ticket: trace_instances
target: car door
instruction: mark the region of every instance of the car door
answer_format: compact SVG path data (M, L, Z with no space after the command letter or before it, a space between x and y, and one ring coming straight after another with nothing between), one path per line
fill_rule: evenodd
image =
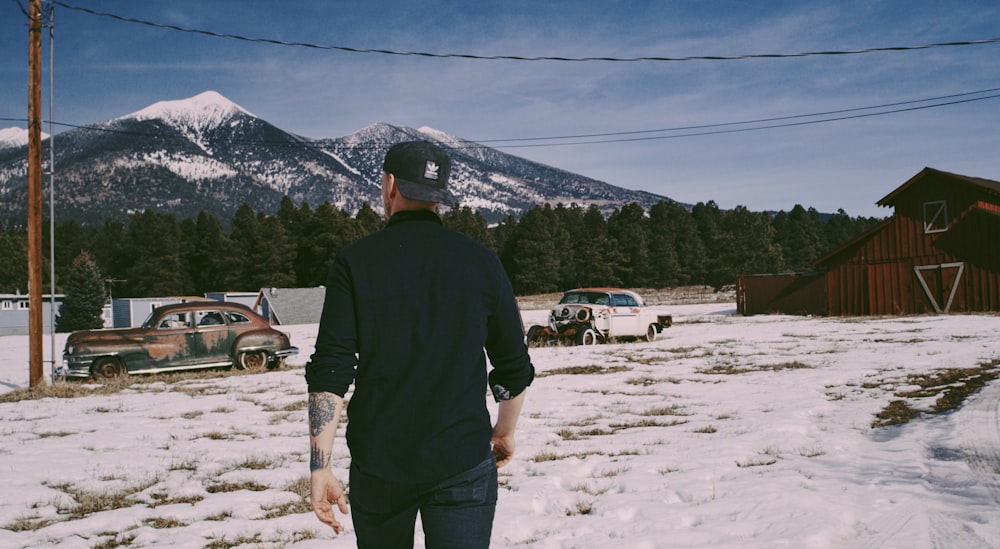
M630 294L614 293L612 296L612 303L611 312L612 322L611 337L626 336L637 336L645 333L645 327L640 325L640 314L641 310L634 298Z
M230 354L234 335L232 330L221 311L213 309L194 311L194 322L195 326L193 332L194 349L197 362L205 364L231 362Z
M144 346L145 354L148 359L141 366L132 361L128 364L129 371L138 370L154 370L169 369L186 366L196 362L195 341L191 334L192 320L190 312L186 311L181 311L160 317L155 324L149 327L144 336Z

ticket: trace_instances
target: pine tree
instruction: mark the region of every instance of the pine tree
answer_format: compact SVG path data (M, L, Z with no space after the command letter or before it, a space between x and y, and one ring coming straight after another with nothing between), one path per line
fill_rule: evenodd
M12 232L0 233L0 256L3 260L0 264L0 293L14 293L18 291L27 291L28 270L25 266L27 265L27 237L25 232Z
M824 227L816 210L812 208L807 209L800 205L796 204L789 213L779 212L772 222L775 232L774 241L780 246L784 264L782 268L793 271L809 271L811 262L822 254L825 248L824 235Z
M152 211L144 211L133 216L129 224L123 253L127 255L129 264L124 274L127 295L146 296L187 295L193 293L193 284L189 277L182 252L180 228L174 215L157 213Z
M480 212L474 211L468 206L456 205L442 216L442 221L445 226L451 229L462 233L487 246L491 244L491 236L489 231L487 222Z
M184 237L186 263L189 271L189 277L193 282L196 294L203 294L207 292L227 290L235 287L236 272L239 255L233 243L223 229L221 222L213 215L201 212L193 226L193 234Z
M661 201L650 208L649 213L648 254L650 265L649 286L660 288L676 285L679 279L678 272L681 268L679 263L675 241L676 233L672 230L674 222L672 218L676 210L672 209L669 203Z
M641 205L633 202L615 210L608 218L608 231L610 235L617 243L617 247L627 259L616 268L617 273L626 287L636 288L648 286L650 267L649 262L647 237L648 231L648 220Z
M618 266L626 261L625 256L620 250L615 240L609 235L607 221L597 205L591 204L584 213L581 221L582 232L574 237L577 252L574 258L576 281L565 289L573 287L621 286L621 280L615 271Z
M667 230L672 233L676 256L679 267L674 276L668 279L668 284L677 286L693 284L704 284L706 280L706 265L707 259L705 247L700 235L698 226L691 212L677 202L661 203L665 210L664 214L668 222Z
M730 243L720 251L722 268L716 272L717 278L711 282L715 287L735 283L738 276L776 272L780 268L782 261L780 247L775 244L775 231L768 214L760 212L752 212L743 206L737 206L731 210L727 210L723 215L721 227L724 241Z
M521 295L560 291L559 280L561 268L557 246L564 245L563 241L556 238L559 231L558 220L549 204L540 207L536 206L525 213L505 244L501 259L509 275L515 292Z
M364 202L359 209L354 219L359 223L363 236L371 234L379 230L384 226L384 222L382 218L371 206L368 202Z
M705 253L703 283L711 285L717 289L727 284L733 284L735 280L732 275L732 270L725 264L727 251L733 244L728 234L721 229L723 213L713 200L706 203L699 202L692 207L691 214L692 218L695 222Z
M105 303L103 280L101 273L97 266L86 251L82 251L72 263L65 284L65 298L59 309L56 326L58 332L68 332L87 329L97 329L103 327L102 310Z

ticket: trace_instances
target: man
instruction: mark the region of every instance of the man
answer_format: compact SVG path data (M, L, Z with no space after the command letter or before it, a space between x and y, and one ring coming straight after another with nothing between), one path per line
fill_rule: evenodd
M534 376L512 287L496 254L468 237L444 228L437 214L437 203L455 203L447 185L451 163L445 151L427 141L397 143L384 158L381 188L387 227L338 251L331 268L315 351L306 369L309 397L312 506L317 517L340 534L344 528L335 517L332 502L342 514L349 513L343 488L330 469L332 449L347 390L353 381L346 438L352 459L350 470L351 512L359 547L389 548L413 546L416 515L420 514L427 547L485 548L489 546L497 495L497 469L509 462L515 451L514 431L527 388ZM499 403L498 420L492 427L485 399L487 385ZM493 369L487 373L485 350Z

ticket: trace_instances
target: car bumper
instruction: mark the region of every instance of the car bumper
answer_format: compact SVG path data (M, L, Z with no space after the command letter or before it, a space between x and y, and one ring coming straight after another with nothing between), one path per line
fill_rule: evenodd
M90 377L91 373L90 371L91 359L82 359L75 357L69 357L64 355L63 364L55 369L55 376L63 378L77 378L82 379Z
M298 355L299 349L296 347L288 347L290 348L280 350L275 352L274 355L277 359L282 360L290 356Z

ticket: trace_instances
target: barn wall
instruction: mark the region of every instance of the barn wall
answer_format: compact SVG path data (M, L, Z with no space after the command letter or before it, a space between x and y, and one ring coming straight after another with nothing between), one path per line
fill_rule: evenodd
M758 314L782 314L827 315L827 301L825 279L824 275L817 273L793 273L790 274L740 276L737 281L737 303L738 313L746 316Z
M931 174L909 188L894 200L895 213L891 221L861 241L847 246L825 261L829 315L895 315L943 312L973 312L1000 311L1000 202L996 196L972 185L954 182L941 174ZM934 209L924 204L942 201L947 204L947 215L939 219L940 228L948 228L941 232L925 233L925 208Z

